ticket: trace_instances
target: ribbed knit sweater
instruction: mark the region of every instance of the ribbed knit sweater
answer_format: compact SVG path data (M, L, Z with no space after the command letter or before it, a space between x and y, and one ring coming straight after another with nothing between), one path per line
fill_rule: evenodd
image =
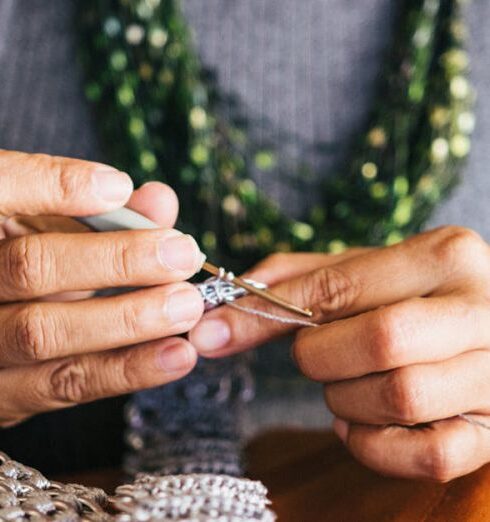
M249 119L266 121L268 125L258 125L255 132L259 139L280 142L283 135L291 136L290 153L315 165L326 172L345 158L350 139L365 121L375 89L377 75L390 42L395 2L383 0L183 0L185 13L195 32L196 43L204 65L215 70L222 92L235 96ZM74 23L75 0L0 0L0 147L93 159L105 159L98 145L94 119L83 94L82 73L76 59L77 44ZM45 470L103 465L117 461L122 448L121 400L102 402L36 418L17 428L0 432L0 449ZM470 48L473 81L479 94L477 106L477 123L471 156L461 185L450 199L438 208L430 224L453 223L472 227L490 240L490 213L486 191L490 186L490 27L490 1L474 0L467 13L471 31ZM273 172L258 177L257 183L289 212L299 213L316 199L314 190L300 193ZM299 422L319 410L293 396L287 401L277 402L267 416L261 411L260 418L275 416L280 421L282 408ZM328 154L318 154L319 145L327 145ZM320 394L313 402L319 406ZM70 436L59 435L64 429ZM269 364L275 357L269 354Z

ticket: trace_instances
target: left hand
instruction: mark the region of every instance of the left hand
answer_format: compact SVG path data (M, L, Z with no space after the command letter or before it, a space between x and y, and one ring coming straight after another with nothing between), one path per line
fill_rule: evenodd
M322 326L300 329L294 344L294 357L306 376L325 383L325 400L336 417L334 428L353 454L363 463L384 474L447 481L470 472L490 461L490 431L462 419L458 414L469 413L473 419L490 426L490 248L475 232L456 227L446 227L418 235L392 247L349 251L338 256L315 254L275 255L246 275L273 285L272 291L301 306L309 306L314 312L313 321ZM222 307L207 314L191 333L190 340L203 356L218 357L251 348L272 338L292 331L295 327L261 319L227 307ZM246 297L239 303L281 315L285 312L254 297Z

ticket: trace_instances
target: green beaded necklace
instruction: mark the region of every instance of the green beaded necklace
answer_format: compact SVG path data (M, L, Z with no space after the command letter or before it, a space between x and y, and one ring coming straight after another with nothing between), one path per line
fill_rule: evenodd
M471 110L474 95L467 78L468 56L464 50L465 30L461 15L461 0L406 0L402 2L396 35L366 131L359 136L346 167L324 183L323 204L315 208L301 221L289 220L267 196L260 192L247 174L252 167L264 170L274 168L277 159L273 150L256 150L242 130L219 117L211 88L205 82L178 0L84 0L80 17L82 52L88 78L86 90L88 98L96 104L103 141L114 164L132 175L136 185L153 179L164 180L176 189L181 203L181 226L196 237L212 260L241 269L271 252L300 250L338 252L349 246L392 244L419 230L435 206L456 183L463 159L469 153L474 116Z

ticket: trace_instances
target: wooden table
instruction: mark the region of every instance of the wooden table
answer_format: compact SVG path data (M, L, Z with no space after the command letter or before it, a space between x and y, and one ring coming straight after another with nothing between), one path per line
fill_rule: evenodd
M278 430L263 434L251 442L247 449L249 476L263 481L269 489L274 508L281 522L378 522L386 521L409 522L474 522L490 521L490 465L470 475L446 484L438 484L419 481L399 480L380 476L356 462L332 433L322 431ZM109 493L122 481L121 473L116 470L101 470L57 479L102 487Z

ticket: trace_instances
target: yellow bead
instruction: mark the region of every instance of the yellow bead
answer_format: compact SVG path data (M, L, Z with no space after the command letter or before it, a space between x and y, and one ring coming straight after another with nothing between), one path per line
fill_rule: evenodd
M367 136L368 141L371 146L376 148L380 148L385 146L387 141L387 137L385 132L382 127L375 127L370 130Z
M467 79L462 76L455 76L450 83L450 91L453 97L457 99L465 99L470 93L470 87Z
M438 164L443 162L447 159L449 151L449 145L446 139L442 138L437 138L432 142L431 149L431 156L432 162Z
M347 247L346 243L339 239L331 240L328 244L328 251L333 254L338 254L344 252L347 248Z
M377 165L371 162L367 162L362 165L361 169L361 173L364 178L370 180L375 179L378 173L378 169Z
M450 150L453 155L458 158L463 158L469 154L471 145L468 137L462 134L457 134L451 138L450 143Z
M231 215L235 216L239 214L242 208L241 204L237 197L233 195L228 195L223 199L222 203L222 207L225 212Z
M470 134L473 132L475 125L475 118L474 114L468 111L460 113L457 119L457 124L460 131L466 134Z
M155 28L150 32L149 37L149 41L152 46L156 48L163 48L165 45L168 39L168 35L166 31L161 28Z
M433 127L437 129L441 128L449 122L450 118L450 111L445 107L441 106L437 106L433 108L430 114L430 122Z
M294 236L298 239L302 241L308 241L312 239L314 235L314 230L312 226L306 223L297 222L292 225L292 229L291 231Z
M207 119L206 113L202 107L193 107L190 112L189 117L190 123L193 128L197 129L201 129L205 127Z
M141 25L137 24L132 24L127 27L125 33L125 37L127 42L131 45L139 45L142 41L144 37L145 33L144 29Z

